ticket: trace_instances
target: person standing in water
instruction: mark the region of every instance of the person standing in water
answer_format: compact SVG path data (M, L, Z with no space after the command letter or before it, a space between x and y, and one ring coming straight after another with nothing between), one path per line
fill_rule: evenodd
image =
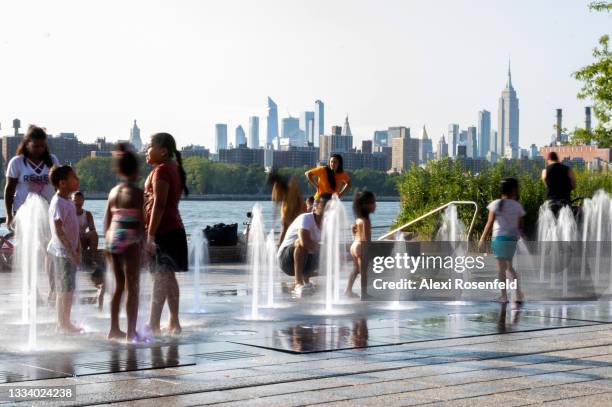
M152 136L146 152L146 160L153 168L146 180L144 191L144 208L147 251L155 257L155 265L152 269L153 285L150 315L149 327L154 334L160 333L160 319L165 302L167 301L170 315L168 326L169 333L176 334L182 332L179 320L179 288L175 273L188 270L188 250L185 230L179 211L180 196L184 192L187 197L189 191L186 185L186 175L182 165L181 153L177 150L174 138L169 133L157 133Z
M85 200L84 195L81 191L78 191L73 194L72 199L75 206L77 215L79 222L79 232L82 251L89 259L92 268L95 269L97 265L98 236L94 222L92 213L83 208Z
M139 294L140 261L142 245L144 238L144 229L143 206L144 198L142 189L137 187L139 165L137 156L122 142L113 153L113 164L120 182L110 191L104 220L105 242L110 264L115 276L116 282L111 304L111 326L107 339L124 338L129 342L140 340L136 330L138 312ZM120 330L119 323L119 313L124 289L127 290L126 312L127 316L127 333Z
M349 176L343 169L343 157L339 154L331 154L327 165L314 168L306 172L305 174L309 182L316 190L314 197L316 199L323 193L337 194L340 199L346 192L348 192L351 186L351 181Z
M547 193L547 197L551 206L551 209L556 216L561 208L571 204L571 191L576 188L576 180L575 175L571 168L561 163L556 152L550 152L547 157L547 167L542 171L541 178L546 185Z

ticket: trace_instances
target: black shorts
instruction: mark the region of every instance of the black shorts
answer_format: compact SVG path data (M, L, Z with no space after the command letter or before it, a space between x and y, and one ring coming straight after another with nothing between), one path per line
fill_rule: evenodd
M165 270L179 272L188 270L188 250L186 234L184 228L181 228L161 234L155 235L155 242L157 246L156 260L157 266L164 266L156 268L159 270Z
M282 249L279 254L279 264L282 271L287 275L294 276L294 254L295 246L291 245L292 246L287 246ZM316 271L317 271L319 264L319 258L318 253L309 253L306 258L306 263L303 269L304 276L309 277L317 275Z
M55 284L55 291L63 293L75 291L76 285L76 266L67 258L50 255L51 265L51 271L52 271Z

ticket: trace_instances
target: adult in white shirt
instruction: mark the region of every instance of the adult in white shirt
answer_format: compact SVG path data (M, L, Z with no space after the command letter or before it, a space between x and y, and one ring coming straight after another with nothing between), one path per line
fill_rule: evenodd
M51 154L48 147L46 131L41 127L30 125L23 139L17 149L16 154L8 163L6 176L7 180L4 193L7 225L11 225L15 214L31 192L39 194L49 202L54 195L55 190L49 179L49 172L52 167L59 164L58 158Z
M319 265L319 250L321 238L321 225L326 203L331 199L331 194L327 193L323 193L317 198L312 212L301 214L291 223L279 248L278 253L279 264L285 274L293 276L295 280L294 295L299 298L304 294L312 293L313 287L309 278L315 275Z

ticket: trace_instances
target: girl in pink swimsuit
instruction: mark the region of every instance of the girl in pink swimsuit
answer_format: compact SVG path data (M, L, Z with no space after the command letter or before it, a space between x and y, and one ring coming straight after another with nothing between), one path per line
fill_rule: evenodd
M360 297L352 291L353 285L356 279L357 275L361 274L361 298L367 297L367 283L365 274L361 273L362 249L362 242L367 242L371 241L371 229L370 214L374 213L376 208L376 199L374 194L369 191L361 191L356 193L353 202L353 210L356 221L352 226L354 241L350 248L350 253L353 258L353 262L354 266L353 271L349 276L348 283L345 293L346 297L355 298Z
M108 339L125 338L128 342L136 341L140 339L136 331L136 323L138 314L140 265L141 251L144 234L143 207L143 190L134 185L138 178L139 163L137 157L127 144L121 143L113 153L114 159L114 167L120 181L111 191L109 195L105 217L104 227L105 235L105 245L108 259L116 279L115 290L111 302L111 327L108 335ZM127 290L126 310L127 314L127 333L120 330L119 325L119 313L124 286Z

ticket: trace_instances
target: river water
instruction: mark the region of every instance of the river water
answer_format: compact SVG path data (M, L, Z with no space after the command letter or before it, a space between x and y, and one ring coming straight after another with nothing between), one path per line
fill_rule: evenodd
M247 221L247 212L251 210L256 202L261 205L267 229L272 228L273 216L273 206L271 202L253 201L181 201L179 209L188 234L194 227L203 227L219 223L238 223L240 231L244 228L243 222ZM373 227L373 238L382 235L394 221L399 212L401 202L378 202L376 212L371 218ZM102 234L102 227L106 201L100 200L86 200L85 209L92 212L98 233ZM343 201L351 223L354 219L352 214L351 202ZM2 207L4 209L4 202L0 199ZM385 226L379 229L375 226ZM277 230L279 221L276 221Z

